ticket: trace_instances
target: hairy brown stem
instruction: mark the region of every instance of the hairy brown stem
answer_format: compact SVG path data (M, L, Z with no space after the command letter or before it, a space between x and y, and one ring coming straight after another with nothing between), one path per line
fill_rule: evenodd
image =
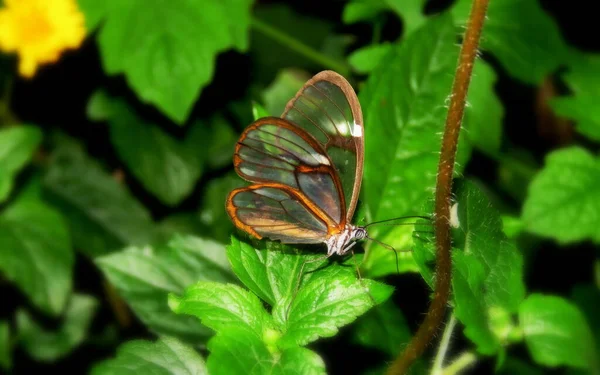
M404 374L415 360L423 353L442 323L450 293L451 275L451 257L450 252L451 244L449 222L449 217L452 180L458 141L470 80L488 4L488 0L473 0L472 6L459 57L458 64L453 84L443 137L438 169L435 199L436 272L435 287L435 292L425 319L404 351L397 357L389 368L386 374Z

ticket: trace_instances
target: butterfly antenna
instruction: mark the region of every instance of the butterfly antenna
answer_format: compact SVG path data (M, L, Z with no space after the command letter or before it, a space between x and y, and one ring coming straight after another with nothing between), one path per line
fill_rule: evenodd
M400 274L399 266L398 263L399 263L398 252L395 248L390 245L384 243L374 238L370 237L367 235L365 238L372 241L377 243L388 250L390 250L394 252L396 260L396 266L398 274Z
M364 228L366 228L372 225L384 223L403 219L412 218L418 218L432 221L432 218L428 216L416 215L413 216L406 216L388 219L372 222L364 226ZM415 224L413 223L400 223L396 224L392 224L395 225L402 225Z

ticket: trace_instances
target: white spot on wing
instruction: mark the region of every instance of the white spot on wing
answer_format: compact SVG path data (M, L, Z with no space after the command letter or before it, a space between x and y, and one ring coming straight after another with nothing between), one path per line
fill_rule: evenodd
M319 153L311 155L321 164L324 165L330 165L329 161L327 157L321 154L317 154Z
M354 123L352 131L352 135L355 137L362 137L363 135L363 128L361 124L358 124Z

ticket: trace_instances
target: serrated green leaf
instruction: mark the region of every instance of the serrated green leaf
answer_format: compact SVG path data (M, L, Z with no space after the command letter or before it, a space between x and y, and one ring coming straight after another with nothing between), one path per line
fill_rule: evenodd
M348 56L348 61L354 70L359 73L369 73L373 71L384 58L393 48L392 44L388 43L381 43L383 44L369 45L356 50Z
M211 333L208 329L200 324L198 320L187 316L178 316L171 311L167 302L169 293L182 293L186 287L200 280L230 281L231 277L223 246L215 242L191 236L175 236L165 248L154 248L150 247L138 248L134 247L95 259L97 264L122 297L126 300L136 314L150 329L159 334L167 334L196 343L203 343Z
M0 215L0 268L5 276L20 288L38 308L51 315L58 315L63 309L72 288L73 267L75 258L71 244L68 229L64 220L60 214L42 202L35 199L22 199L17 201L4 210Z
M207 362L211 375L247 374L271 374L276 375L293 374L312 375L325 374L325 365L320 357L315 353L307 349L296 347L285 350L279 353L271 353L265 343L255 336L247 335L245 331L234 328L230 328L218 334L209 342L208 347L211 352Z
M133 0L125 2L118 0L105 1L104 9L99 12L104 14L104 22L101 27L98 37L103 65L106 72L111 75L124 73L129 84L142 101L156 105L160 110L176 122L182 124L187 117L202 88L209 82L213 74L216 54L233 47L242 51L249 45L247 36L250 20L251 0L230 0L219 2L204 0L188 0L176 2Z
M12 349L10 341L10 328L8 322L1 320L0 323L0 368L5 370L9 370L12 366Z
M295 69L288 69L290 68L279 71L275 79L262 93L262 98L267 112L277 116L281 116L287 103L295 96L298 91L310 77L306 72Z
M597 351L592 334L583 314L575 305L560 297L537 294L531 294L522 304L519 309L519 320L528 349L535 362L550 367L565 365L583 369L596 370L600 369L597 355Z
M556 23L543 9L538 1L504 0L490 2L487 12L481 39L481 48L494 54L510 75L528 83L537 84L559 67L559 65L567 60L569 52ZM472 2L468 0L458 0L451 10L456 20L458 25L466 25Z
M185 314L192 315L201 320L204 325L218 332L234 327L245 332L245 335L254 335L260 339L265 331L273 326L271 317L267 314L258 297L236 285L203 281L186 288L182 295L178 296L172 293L169 296L169 307L178 314Z
M198 122L193 124L185 139L180 140L168 134L155 124L146 122L135 113L122 98L108 98L109 103L107 112L111 141L120 158L124 162L128 169L142 184L146 189L167 205L174 206L191 193L203 170L204 158L204 153L198 151L206 141L208 133L203 124ZM101 113L100 104L90 104L92 108L96 107L95 111ZM108 99L99 96L94 96L96 101Z
M445 115L444 104L450 91L458 50L455 45L455 29L449 16L438 17L410 35L405 41L393 47L392 51L371 75L359 95L365 118L365 175L363 180L365 197L371 211L372 221L417 213L430 197L434 184L441 138L438 133L442 131ZM466 154L460 154L459 162L465 161Z
M522 218L528 231L543 236L553 238L562 243L567 243L589 239L600 243L600 216L596 214L600 209L600 160L581 147L571 147L551 152L546 158L545 166L533 180L528 190L528 194L523 207Z
M272 306L278 301L293 293L299 280L299 273L303 264L323 257L322 255L305 255L291 254L288 248L278 247L275 243L272 248L257 249L253 246L232 236L231 245L227 247L227 256L234 272L243 283L258 296ZM317 266L313 264L308 263L303 272L309 277L308 271Z
M18 311L16 317L18 334L20 344L31 357L38 361L45 362L52 362L67 355L83 342L86 337L93 318L99 305L98 301L94 297L80 294L74 294L71 298L66 308L61 326L56 331L50 331L40 326L26 311L22 310Z
M559 115L572 119L576 121L576 129L584 135L596 141L600 141L600 110L597 104L600 99L600 62L600 55L588 55L582 54L577 56L569 63L569 71L563 75L563 78L572 91L572 96L560 97L551 99L550 104L554 111Z
M463 120L465 134L470 143L486 154L496 155L499 151L501 142L504 111L502 104L494 92L494 88L497 78L495 72L484 60L479 59L475 62L472 79L468 94L468 105L465 110L465 115Z
M364 279L359 280L353 272L348 272L341 267L329 267L329 273L314 277L299 289L286 314L286 326L285 331L279 343L280 347L303 346L321 337L330 337L336 334L339 328L352 322L375 305L384 301L391 296L394 288L371 280Z
M0 130L0 203L6 199L12 190L13 180L15 175L27 162L30 159L42 140L42 133L38 128L31 126L16 126Z
M112 252L126 245L144 245L152 241L154 226L149 213L127 190L100 167L97 163L87 156L79 145L70 140L65 140L52 156L50 165L43 180L45 196L68 220L75 248L92 257Z
M165 375L208 375L208 371L202 357L192 348L186 345L182 342L172 337L163 336L155 342L140 340L131 341L119 346L116 358L110 359L95 365L91 372L92 375L113 375L142 374Z
M399 349L408 343L411 337L411 333L407 323L401 310L390 300L376 306L360 318L354 323L353 341L358 344L363 346L376 348L392 356L396 355Z

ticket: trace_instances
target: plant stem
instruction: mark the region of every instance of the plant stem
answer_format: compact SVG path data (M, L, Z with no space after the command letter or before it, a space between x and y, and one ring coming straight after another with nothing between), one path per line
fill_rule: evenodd
M450 338L451 338L453 330L456 324L456 319L454 315L455 314L451 314L449 321L447 324L442 337L441 343L435 358L431 373L433 375L438 375L442 374L443 363L449 347Z
M425 350L438 330L443 320L450 292L451 274L451 258L450 251L451 245L449 221L450 212L452 181L458 140L469 86L488 4L488 0L474 0L472 6L459 56L457 68L450 97L450 103L447 115L439 160L435 198L436 274L434 295L425 318L415 335L404 351L394 361L386 374L405 374L410 366Z
M350 72L350 68L345 64L329 57L307 45L295 38L271 26L256 18L253 18L251 24L254 29L273 39L292 50L312 60L326 68L334 70L344 76L348 76Z
M445 369L442 371L441 375L454 375L459 373L475 363L477 359L477 357L474 353L470 352L464 352Z

